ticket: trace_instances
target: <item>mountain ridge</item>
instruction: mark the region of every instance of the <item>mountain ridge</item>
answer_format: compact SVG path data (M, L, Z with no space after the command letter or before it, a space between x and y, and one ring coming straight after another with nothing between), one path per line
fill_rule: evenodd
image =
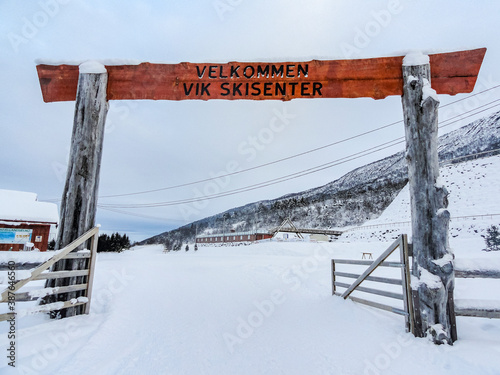
M159 234L140 242L139 244L163 243L170 249L180 248L183 243L193 242L196 234L207 233L218 233L232 229L239 231L261 230L266 231L279 225L284 218L290 217L297 226L330 229L362 224L366 221L377 218L407 183L407 169L404 150L387 157L357 168L345 174L338 179L318 187L268 200L262 200L231 209L188 224L176 229ZM478 157L486 157L497 153L500 148L500 111L499 111L439 137L438 153L440 162L459 162Z

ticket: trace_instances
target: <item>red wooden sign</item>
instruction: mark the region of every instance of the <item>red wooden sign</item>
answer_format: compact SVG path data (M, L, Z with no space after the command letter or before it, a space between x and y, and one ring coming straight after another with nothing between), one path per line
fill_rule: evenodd
M138 65L112 65L106 66L108 74L107 100L135 100L139 99L162 100L218 99L235 100L239 99L256 100L289 100L297 98L346 98L369 97L376 99L381 99L391 95L402 95L402 64L403 56L366 59L268 63L256 63L233 62L220 64L198 64L194 63L162 64L143 63ZM486 49L480 49L430 55L431 75L432 87L440 94L450 94L467 93L473 90ZM44 102L72 101L76 98L79 70L78 65L41 65L37 67Z

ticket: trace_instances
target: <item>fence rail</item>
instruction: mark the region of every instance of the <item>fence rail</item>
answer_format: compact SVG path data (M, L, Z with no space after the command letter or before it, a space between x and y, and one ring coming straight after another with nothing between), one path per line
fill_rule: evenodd
M1 294L1 298L0 303L26 302L36 300L41 297L84 290L84 298L72 299L68 301L57 302L45 305L40 305L33 309L17 311L0 314L0 321L4 321L9 319L14 315L18 314L22 316L27 312L31 314L61 310L65 308L85 305L85 314L89 314L92 290L98 240L99 232L99 227L95 227L87 232L64 248L56 253L53 257L40 265L31 272L31 276L17 281L5 289ZM87 276L87 282L82 284L59 287L38 289L27 292L17 292L24 286L32 281L72 277L77 276ZM64 259L81 259L89 259L86 269L81 270L46 272L50 267L58 261ZM72 252L80 246L86 243L90 239L90 251L80 252Z

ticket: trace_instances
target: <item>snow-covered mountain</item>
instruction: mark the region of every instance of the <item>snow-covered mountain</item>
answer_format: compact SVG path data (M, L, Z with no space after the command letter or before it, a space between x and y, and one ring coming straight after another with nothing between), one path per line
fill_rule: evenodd
M391 203L407 183L407 169L403 151L351 171L340 178L323 186L271 200L255 202L220 213L144 240L141 244L163 243L172 248L193 240L196 233L218 233L232 229L239 231L259 230L266 231L279 225L285 217L290 217L297 226L329 229L361 225L366 222L378 218ZM500 111L478 120L439 138L439 155L441 163L458 163L477 158L482 158L496 154L500 148Z
M467 161L456 164L443 165L440 169L441 180L448 190L448 209L451 217L449 234L451 239L460 237L460 239L477 239L487 234L486 229L493 225L500 225L500 200L494 198L498 196L498 187L500 183L500 154L490 157ZM348 229L343 233L341 240L347 242L365 241L369 240L390 241L394 239L401 233L411 234L411 216L409 188L407 184L394 200L377 219L366 222L361 226Z

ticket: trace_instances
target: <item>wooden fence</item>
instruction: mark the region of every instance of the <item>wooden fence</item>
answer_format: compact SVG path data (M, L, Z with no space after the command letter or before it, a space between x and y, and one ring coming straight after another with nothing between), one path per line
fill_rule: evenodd
M414 322L413 307L411 295L409 262L408 261L409 252L408 248L407 235L400 235L375 261L365 260L332 259L332 294L340 296L345 299L349 298L353 301L405 316L405 324L407 332L414 332ZM351 296L351 292L357 291L383 296L403 301L404 309L399 309L385 304ZM396 267L401 269L401 279L370 276L377 267ZM402 287L402 293L396 293L378 289L365 287L359 286L364 280L393 285L397 285ZM336 264L365 265L370 266L361 274L356 274L336 271ZM400 251L400 262L391 262L385 261L398 247ZM352 284L343 283L336 280L337 277L353 278L356 279ZM343 293L337 292L337 287L347 288Z
M416 317L411 289L409 259L412 255L407 242L407 235L400 235L397 240L374 261L362 260L332 259L332 293L345 299L349 298L353 301L405 316L406 330L415 334L415 321ZM455 316L479 317L488 318L500 318L500 301L464 300L454 300ZM457 268L455 272L455 278L486 278L500 279L500 270L474 270ZM358 291L396 299L403 301L404 308L400 309L377 302L351 296L354 291ZM401 279L374 276L370 276L377 267L397 267L401 269ZM365 287L359 285L366 280L386 284L402 286L402 293L397 293ZM340 272L336 270L336 264L363 265L369 266L362 274ZM385 261L398 247L400 251L400 262L389 262ZM351 284L337 281L337 277L352 278L357 279ZM342 294L337 291L337 287L347 288Z
M5 321L16 315L20 316L36 314L37 313L54 311L76 306L85 305L84 313L88 314L90 310L90 306L96 257L98 239L99 235L99 226L90 230L61 250L51 258L32 271L30 277L16 281L10 285L2 292L0 303L9 303L9 307L20 302L34 301L42 297L78 291L85 291L84 296L79 298L42 305L26 310L18 310L8 313L0 314L0 321ZM30 282L38 280L43 280L75 277L77 276L86 276L86 282L81 284L50 288L45 288L34 290L27 292L17 292L24 286ZM62 259L89 259L87 269L80 270L66 271L46 272L53 264ZM90 239L90 251L71 252L88 241Z

